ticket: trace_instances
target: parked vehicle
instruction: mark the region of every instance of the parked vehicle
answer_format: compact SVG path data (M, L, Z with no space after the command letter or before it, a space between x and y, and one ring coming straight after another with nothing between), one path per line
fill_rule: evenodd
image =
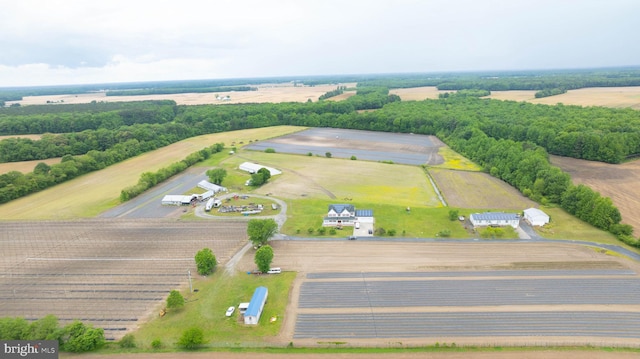
M276 268L278 267L269 269L267 273L270 274L280 274L281 272L281 268Z
M235 308L236 307L232 306L228 308L225 314L226 317L228 317L232 316L235 310Z

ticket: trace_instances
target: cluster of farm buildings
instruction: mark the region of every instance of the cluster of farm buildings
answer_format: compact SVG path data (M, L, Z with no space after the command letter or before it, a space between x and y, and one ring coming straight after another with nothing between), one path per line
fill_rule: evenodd
M372 236L375 222L372 210L356 210L355 206L348 204L329 204L327 215L323 218L323 226L341 228L344 226L354 227L354 235L363 236ZM534 226L543 226L548 223L550 219L548 215L540 209L534 208L528 208L523 211L523 215L516 213L493 212L477 213L469 215L469 220L474 228L481 227L498 227L509 226L514 228L518 228L522 219Z

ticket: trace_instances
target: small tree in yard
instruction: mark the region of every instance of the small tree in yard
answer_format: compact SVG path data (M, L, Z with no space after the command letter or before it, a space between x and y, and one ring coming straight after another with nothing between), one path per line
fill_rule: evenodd
M449 210L449 220L451 221L455 221L459 216L459 211L457 210Z
M184 331L181 337L178 342L178 345L188 350L196 349L200 345L204 343L204 335L202 329L194 327Z
M249 239L255 247L258 247L264 245L268 242L269 238L273 236L276 232L278 227L274 219L267 219L263 220L257 219L251 219L248 223L247 232Z
M215 256L210 248L205 248L197 252L195 256L195 260L197 268L198 273L201 275L207 275L211 273L214 269L217 264Z
M176 290L172 290L167 298L167 308L174 309L178 309L183 307L185 303L185 299L184 298L179 291Z
M215 168L217 169L213 169L206 171L206 174L209 178L211 182L215 184L220 185L226 176L227 174L226 170L221 168Z
M272 260L274 255L272 247L268 245L265 245L258 249L256 252L254 259L259 271L265 273L269 271Z

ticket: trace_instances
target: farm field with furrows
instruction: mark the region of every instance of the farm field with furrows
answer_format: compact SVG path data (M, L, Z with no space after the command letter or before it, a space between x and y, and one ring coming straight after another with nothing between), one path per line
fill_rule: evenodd
M634 318L640 308L638 264L629 260L608 255L586 247L554 243L498 243L494 242L448 243L282 241L272 243L277 254L274 263L283 268L298 272L279 341L312 346L339 340L350 346L374 345L382 340L400 342L405 345L424 345L431 341L450 342L468 345L480 345L487 342L514 345L543 345L584 344L594 340L631 346L640 336L640 327ZM252 268L251 258L245 256L237 266L240 271ZM625 293L610 295L619 290Z
M0 317L21 316L31 320L54 313L64 324L76 319L105 328L106 338L119 338L128 330L134 329L150 315L156 315L169 291L183 287L187 282L189 270L194 277L198 275L195 267L194 254L205 246L213 250L222 265L246 243L246 223L235 221L217 221L215 231L209 223L146 219L141 221L127 220L97 220L18 222L0 222L0 243L3 254L0 260Z
M622 222L633 226L635 233L640 233L640 187L638 181L640 177L640 160L637 160L620 164L608 164L599 162L589 161L557 156L551 156L551 163L571 175L573 182L577 184L584 184L598 192L603 196L610 197L622 215Z

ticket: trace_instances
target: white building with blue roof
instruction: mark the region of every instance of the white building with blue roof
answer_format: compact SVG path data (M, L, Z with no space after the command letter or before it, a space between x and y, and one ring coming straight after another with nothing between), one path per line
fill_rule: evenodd
M514 228L518 228L520 220L520 215L515 213L491 212L487 212L483 213L477 213L471 214L469 218L471 222L474 227L490 226L495 227L499 227L510 226Z
M258 323L268 296L268 288L261 286L256 288L253 295L248 307L244 315L244 323L250 325L257 325Z

